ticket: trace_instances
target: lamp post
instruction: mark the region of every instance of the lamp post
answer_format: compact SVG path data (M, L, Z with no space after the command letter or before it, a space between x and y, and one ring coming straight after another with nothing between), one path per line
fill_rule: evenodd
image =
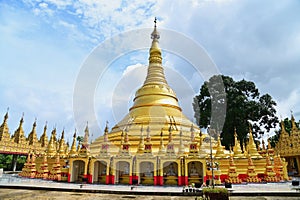
M212 172L212 182L211 182L213 189L214 187L214 172L213 163L212 148L212 144L210 132L210 125L208 125L207 131L210 137L210 165Z

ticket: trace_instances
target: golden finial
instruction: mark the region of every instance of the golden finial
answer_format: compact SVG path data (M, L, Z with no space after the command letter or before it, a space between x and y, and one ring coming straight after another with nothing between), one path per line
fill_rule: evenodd
M24 122L24 118L23 120L24 116L24 112L23 111L22 116L20 121L20 125Z
M33 127L36 127L36 123L37 119L35 116L35 120L33 124Z
M108 132L108 126L109 122L107 120L106 123L105 130L104 131L106 135Z
M157 19L155 16L154 25L154 29L152 33L151 34L151 39L156 40L158 40L160 37L159 33L156 28L157 26Z
M9 106L7 109L6 115L5 113L4 120L6 121L8 118Z

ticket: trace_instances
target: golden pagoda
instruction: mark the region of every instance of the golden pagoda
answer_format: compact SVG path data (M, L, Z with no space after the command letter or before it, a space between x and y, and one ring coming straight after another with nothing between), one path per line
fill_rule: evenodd
M292 128L290 134L286 131L284 123L284 121L281 121L281 130L279 140L276 144L275 151L274 153L280 155L283 159L284 157L284 161L287 165L286 167L289 174L292 175L298 175L299 177L300 171L300 150L299 146L300 138L300 131L295 122L294 116L292 114L291 118L291 122Z
M141 135L140 134L141 127L149 127L150 130L151 140L153 144L153 151L157 152L160 146L160 130L167 131L171 125L173 129L174 144L178 144L180 143L179 131L182 130L182 140L188 140L190 133L189 129L193 123L183 114L178 102L178 100L175 93L167 83L164 73L164 69L162 65L162 52L159 46L160 35L156 27L156 20L154 29L151 35L152 43L149 52L149 62L147 75L143 85L136 91L134 100L133 101L133 106L129 109L129 113L118 123L114 126L108 136L108 140L112 143L115 148L110 150L116 152L120 144L121 134L127 127L129 139L131 143L131 152L141 152L143 144L140 144ZM97 154L100 146L103 141L103 137L96 139L91 146L91 154ZM199 129L194 123L195 131L199 131Z
M30 158L25 166L21 176L32 176L35 171L31 168L35 166L37 172L36 177L71 182L82 182L108 184L132 184L155 185L182 185L201 184L207 180L214 178L217 184L227 181L234 183L253 182L261 180L268 181L287 179L285 162L279 156L275 157L276 167L270 162L274 155L274 150L269 146L267 152L267 157L261 155L255 144L251 128L249 128L249 139L243 153L235 130L235 145L232 153L224 149L219 138L217 142L211 137L204 133L182 113L175 92L171 89L166 80L162 63L162 52L159 46L160 33L158 33L155 20L154 30L151 34L152 43L149 52L149 62L147 75L143 84L136 92L133 101L133 105L129 110L128 114L110 130L107 123L102 136L96 139L93 143L89 145L89 130L87 125L84 131L84 140L82 144L76 142L76 129L73 136L73 140L70 150L64 143L64 130L59 142L56 138L56 128L52 131L49 143L46 134L46 126L40 142L45 148L45 154L39 155L34 163ZM5 128L6 118L0 128L0 139ZM212 148L210 152L210 141Z

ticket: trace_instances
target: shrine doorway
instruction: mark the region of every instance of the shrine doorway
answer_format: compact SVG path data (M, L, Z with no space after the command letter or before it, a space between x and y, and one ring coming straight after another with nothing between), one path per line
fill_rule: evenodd
M140 183L144 185L153 185L154 183L154 164L152 162L146 161L148 162L141 162L139 168L140 179Z
M163 173L164 179L163 177L164 185L178 185L178 163L176 162L168 161L163 164Z
M72 178L71 182L81 182L85 181L86 177L84 177L85 175L84 176L85 168L85 162L81 160L76 160L74 161L73 162Z
M118 161L116 164L116 183L124 184L128 184L130 183L129 179L130 181L130 174L131 172L130 167L130 163L126 161Z
M203 164L201 162L197 161L192 161L188 163L188 184L196 183L198 184L202 184L203 182Z
M107 162L103 161L96 161L94 164L94 165L93 182L96 183L101 183L105 184L106 183L107 167Z

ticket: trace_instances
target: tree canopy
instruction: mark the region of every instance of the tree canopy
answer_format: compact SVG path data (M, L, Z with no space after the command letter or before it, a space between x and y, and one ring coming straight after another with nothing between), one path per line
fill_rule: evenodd
M222 143L228 150L229 147L234 145L234 130L235 128L242 146L246 142L249 129L249 122L251 122L253 130L254 137L256 137L260 134L270 131L271 128L275 128L278 121L275 108L276 103L269 94L260 95L259 91L253 82L244 80L234 81L231 77L222 75L216 75L212 77L201 86L200 93L194 97L193 108L195 113L196 123L202 128L207 128L209 125L220 133Z

